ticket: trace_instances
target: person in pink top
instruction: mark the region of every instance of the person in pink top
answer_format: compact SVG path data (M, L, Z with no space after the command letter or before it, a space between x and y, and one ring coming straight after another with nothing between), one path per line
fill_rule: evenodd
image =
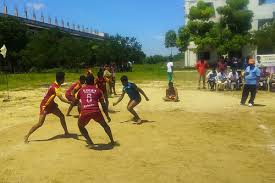
M219 61L218 59L217 68L218 72L225 72L227 69L227 62L226 64L225 60L223 56L221 57L220 57Z
M104 101L104 99L102 91L94 85L94 78L92 75L88 76L87 77L86 82L86 86L83 86L79 91L77 95L78 100L79 99L81 106L81 112L78 121L78 126L81 133L85 138L90 148L92 148L96 147L89 135L88 131L85 127L90 121L92 119L97 122L102 126L109 137L111 142L111 145L115 145L110 127L109 126L105 120L102 114L98 103L100 103L102 107L104 113L109 123L112 119L109 116L107 107Z
M203 81L203 89L206 89L205 84L206 72L209 67L208 63L203 59L199 59L201 60L198 60L196 66L195 66L197 70L199 75L198 88L199 89L200 89L201 81L202 79Z

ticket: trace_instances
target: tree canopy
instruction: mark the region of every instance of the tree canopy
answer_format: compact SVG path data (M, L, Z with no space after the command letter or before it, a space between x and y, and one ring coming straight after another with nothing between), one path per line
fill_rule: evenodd
M269 25L264 27L264 28L259 30L255 32L255 42L258 47L258 54L266 54L275 53L275 24L273 21L273 23Z
M220 17L219 22L214 22L213 20L215 12L214 8L210 6L206 3L202 1L199 1L196 6L192 7L188 16L189 21L185 27L179 29L178 36L177 46L180 51L186 51L190 41L193 41L197 47L195 51L203 51L206 49L216 49L219 55L227 54L228 53L241 51L244 46L252 43L253 40L250 32L253 13L252 11L248 10L247 6L250 0L226 0L226 4L223 6L216 9Z
M141 64L146 55L142 52L142 45L133 37L124 37L119 35L111 36L103 41L93 40L74 37L71 35L60 31L56 29L44 30L30 30L25 25L20 23L17 19L6 17L0 17L0 45L6 44L8 51L8 56L6 59L12 71L20 72L21 71L38 70L49 69L59 67L71 69L71 68L75 69L86 66L103 65L103 64L114 63L121 64L129 61L133 61ZM6 63L0 61L2 66Z
M170 31L166 32L165 39L165 47L167 48L171 48L171 56L172 54L172 48L175 47L176 47L177 35L175 31L173 30L168 30Z

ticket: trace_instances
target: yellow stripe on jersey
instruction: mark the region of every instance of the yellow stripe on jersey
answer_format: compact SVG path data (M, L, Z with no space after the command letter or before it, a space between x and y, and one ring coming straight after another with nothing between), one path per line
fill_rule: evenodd
M61 96L62 95L61 90L60 88L55 88L56 97L57 96Z
M55 98L55 95L52 95L47 101L43 107L44 107L48 106L51 101Z

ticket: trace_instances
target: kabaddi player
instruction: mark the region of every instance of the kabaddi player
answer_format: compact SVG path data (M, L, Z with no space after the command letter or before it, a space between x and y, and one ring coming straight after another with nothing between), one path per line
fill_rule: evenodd
M102 91L103 95L107 108L107 110L109 109L109 105L108 94L106 87L106 82L107 82L105 77L102 76L104 75L103 71L99 71L97 75L98 76L95 82L96 82L96 84L97 88L98 88Z
M177 88L173 86L173 82L169 82L168 87L166 90L166 96L162 99L165 101L170 101L177 102L179 101Z
M62 126L66 136L67 135L69 134L67 127L65 120L65 117L58 107L58 106L54 101L55 97L57 96L61 101L66 103L71 104L69 101L63 98L61 93L60 88L61 84L63 84L65 79L65 73L63 72L57 72L56 75L56 81L49 87L48 91L45 96L40 105L40 114L38 123L33 126L25 137L24 139L25 143L28 143L29 136L39 128L43 125L44 122L47 115L52 113L53 114L60 118L60 121Z
M71 102L71 104L67 112L66 116L71 116L70 113L74 106L77 106L79 102L80 101L76 100L75 94L79 91L83 84L85 84L86 78L84 75L80 76L79 81L76 82L72 84L66 92L65 97L66 95L67 100ZM78 110L80 114L80 109L78 106Z
M134 115L134 116L133 120L137 123L135 124L141 124L142 122L142 121L134 109L141 101L141 94L145 97L146 101L149 101L149 99L141 88L137 87L136 84L128 82L128 78L125 75L121 77L121 80L123 87L122 95L119 98L117 102L113 103L113 106L116 106L124 97L125 93L127 93L130 99L129 104L128 102L127 108L130 113Z
M87 76L86 82L86 86L83 86L80 90L77 95L77 97L80 101L81 105L81 111L80 116L78 122L78 126L81 133L85 138L86 139L89 146L89 147L93 148L95 146L91 138L90 137L88 132L85 127L90 121L92 119L99 123L102 126L109 137L112 145L115 145L110 127L109 126L106 122L100 110L98 103L100 102L101 105L106 117L107 117L109 123L112 120L109 116L108 111L106 105L104 101L103 95L101 90L97 88L94 84L94 78L91 74L90 76Z
M93 75L92 68L90 67L88 68L87 68L85 72L87 76L92 75Z

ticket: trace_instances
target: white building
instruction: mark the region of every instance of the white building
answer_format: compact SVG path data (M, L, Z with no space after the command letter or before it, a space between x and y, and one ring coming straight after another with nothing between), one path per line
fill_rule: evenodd
M254 15L252 23L252 30L257 30L261 27L267 22L273 21L275 18L275 4L267 4L266 5L265 0L250 0L248 7L248 9L252 11ZM189 46L187 51L185 53L185 64L183 64L187 67L191 67L194 66L198 58L198 54L192 51L192 50L197 47L191 42ZM219 21L219 15L216 10L218 7L223 6L226 4L226 0L205 0L203 1L209 4L209 5L215 9L215 15L213 15L212 20L215 21ZM199 0L185 0L185 26L188 22L188 15L192 6L196 6L196 5ZM215 62L218 58L217 54L215 51L211 50L205 50L205 54L207 55L209 62ZM246 56L251 55L255 56L257 54L257 50L254 50L248 47L242 50L242 56Z

